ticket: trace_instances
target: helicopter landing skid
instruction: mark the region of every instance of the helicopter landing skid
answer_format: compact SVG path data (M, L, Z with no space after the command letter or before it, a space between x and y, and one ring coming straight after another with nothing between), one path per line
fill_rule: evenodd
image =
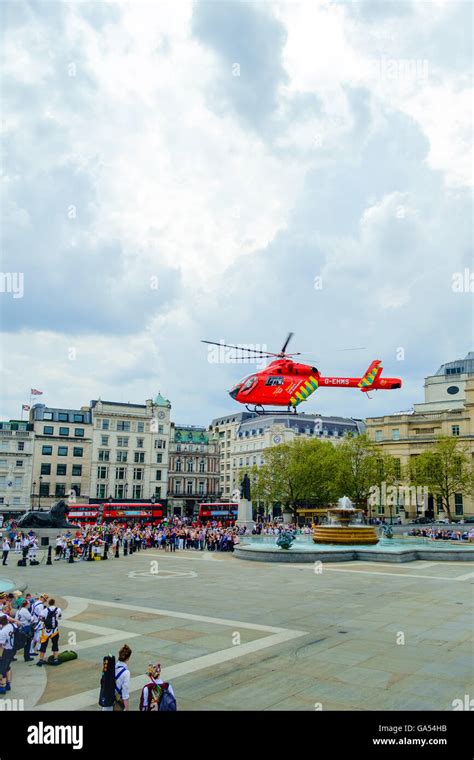
M250 412L254 413L260 416L290 415L292 416L297 415L297 407L290 408L289 406L286 410L283 409L267 410L261 405L255 405L252 409L246 404L246 409Z

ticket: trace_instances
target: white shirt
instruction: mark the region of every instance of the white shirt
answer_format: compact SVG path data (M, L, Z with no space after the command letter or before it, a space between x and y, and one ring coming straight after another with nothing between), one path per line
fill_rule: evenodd
M115 666L116 682L116 687L120 694L123 700L129 700L129 694L130 672L124 662L118 661ZM117 677L117 673L121 674Z
M41 614L45 607L42 601L38 600L37 599L32 606L31 614L34 622L38 622L41 618Z
M31 624L32 620L32 616L26 607L22 607L16 612L15 618L23 625L27 625Z
M14 628L13 628L13 624L9 623L5 625L0 629L0 645L6 650L10 650L13 648L12 637Z
M6 539L5 538L2 544L2 550L5 551L9 551L10 549L10 544L8 540Z
M60 608L53 605L48 606L50 607L44 607L40 614L46 633L50 635L55 634L58 630L58 622L62 616L62 612ZM46 628L46 623L45 623L47 615L49 610L55 610L56 623L53 628L50 629Z

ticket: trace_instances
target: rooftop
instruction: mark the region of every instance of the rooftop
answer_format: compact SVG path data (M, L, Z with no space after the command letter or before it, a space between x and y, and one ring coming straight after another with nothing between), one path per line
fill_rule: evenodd
M436 376L445 375L474 374L474 351L470 351L464 359L458 359L454 361L442 364L435 374Z

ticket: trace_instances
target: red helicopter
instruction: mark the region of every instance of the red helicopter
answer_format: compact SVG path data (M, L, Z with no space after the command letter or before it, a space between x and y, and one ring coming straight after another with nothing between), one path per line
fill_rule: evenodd
M269 406L287 407L287 411L296 413L297 406L308 398L313 392L322 387L357 388L364 393L374 390L390 390L403 387L400 378L381 378L382 369L381 360L373 360L362 377L341 377L323 376L316 367L293 361L291 357L301 355L301 352L287 354L286 349L294 333L290 332L280 352L275 353L204 340L200 342L249 352L264 357L277 357L264 368L238 382L229 392L230 396L240 403L245 404L247 409L258 414L272 414L272 412L264 409ZM252 410L249 405L254 405Z

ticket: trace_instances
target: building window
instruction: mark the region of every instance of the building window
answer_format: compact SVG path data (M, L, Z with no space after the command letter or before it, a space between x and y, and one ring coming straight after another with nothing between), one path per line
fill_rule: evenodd
M400 432L399 429L393 429L392 432L392 440L399 440L400 436Z
M68 454L68 447L66 446L59 446L58 449L58 456L67 456Z
M182 445L178 444L176 446L176 451L179 452L181 451L181 446ZM157 441L155 441L155 447L157 447Z
M59 435L62 436L68 436L69 434L69 428L67 427L60 427L59 430Z
M42 455L52 455L52 446L42 446Z
M118 421L117 424L117 431L129 432L130 430L130 421Z
M51 464L41 464L41 470L40 474L43 475L47 475L51 474Z
M16 460L16 465L14 465L18 468L23 467L23 460Z
M166 443L165 439L159 439L155 440L155 448L161 449L165 449L166 447Z
M97 479L99 480L103 479L107 479L108 475L108 467L104 466L99 466L97 469Z
M187 485L186 490L188 495L192 495L193 491L193 482L194 481L190 480L188 482L187 480Z
M182 481L179 480L175 481L175 495L181 494L181 482Z
M52 412L44 412L43 417L44 420L51 421L53 420L53 416Z
M17 449L19 451L24 451L25 447L25 443L23 442L18 442Z
M49 495L50 484L48 483L40 483L39 495L44 497L48 497Z
M187 472L192 473L193 471L193 462L192 460L188 460L187 465Z
M161 486L155 486L155 497L161 498Z
M136 441L136 448L143 448L144 446L144 439L142 438L137 438Z
M384 431L378 430L375 433L375 441L378 442L382 440L383 432Z
M400 459L396 458L394 460L394 473L396 478L399 479L401 478L401 463Z
M96 498L98 498L102 499L106 497L106 484L98 484L96 488Z
M81 447L74 447L73 450L73 456L78 457L82 457L83 455L83 448Z
M115 472L115 476L116 480L125 480L126 471L126 467L116 467Z
M460 434L460 429L459 425L452 425L451 428L453 437L454 436L459 436Z
M127 462L128 460L128 452L126 451L117 451L116 456L116 461L119 462Z
M118 437L117 440L117 447L126 448L128 447L129 442L129 438L127 437Z
M200 473L204 473L205 471L205 462L204 460L200 460L199 465L199 471Z
M133 473L133 479L136 480L143 480L143 475L144 471L143 468L134 468Z
M114 494L116 499L119 499L124 497L124 485L122 484L116 484Z
M75 413L73 416L73 421L76 422L84 422L84 415L79 413Z
M176 472L181 472L182 466L181 459L178 458L176 461L176 465L175 466Z
M65 484L62 484L56 483L55 488L55 497L64 497L65 495Z
M162 459L163 457L162 453L157 453L156 456L156 462L158 463L162 463Z
M161 470L156 470L156 478L154 479L159 480L161 480L161 476L162 472Z
M137 432L139 433L143 433L144 431L144 422L137 422Z
M443 511L443 504L441 495L436 497L437 511L438 513L442 513Z
M82 465L73 465L72 468L72 476L82 476Z
M102 422L101 429L104 430L109 430L109 422L111 422L107 419L103 419Z
M54 427L52 426L44 426L43 429L43 434L46 435L53 435L54 433Z
M454 495L455 503L455 514L459 516L463 516L463 495L459 493L458 493Z
M99 449L98 454L98 460L100 461L104 461L108 462L109 460L110 451L109 450Z
M201 497L202 496L205 494L205 484L203 481L199 481L198 488L198 493Z
M134 462L137 463L144 463L144 452L135 452L134 455Z
M58 415L58 421L69 421L69 418L68 414L63 412L59 412Z
M158 434L163 434L164 432L164 426L161 424L158 425L158 431L157 429Z
M67 465L63 464L58 464L57 467L56 474L60 476L65 476L67 473Z
M140 485L135 485L134 483L132 491L133 498L137 499L142 497L142 486Z
M75 436L78 437L84 437L84 429L82 428L75 428L74 433Z
M101 438L101 446L108 446L109 438L109 436L107 435L102 435Z

